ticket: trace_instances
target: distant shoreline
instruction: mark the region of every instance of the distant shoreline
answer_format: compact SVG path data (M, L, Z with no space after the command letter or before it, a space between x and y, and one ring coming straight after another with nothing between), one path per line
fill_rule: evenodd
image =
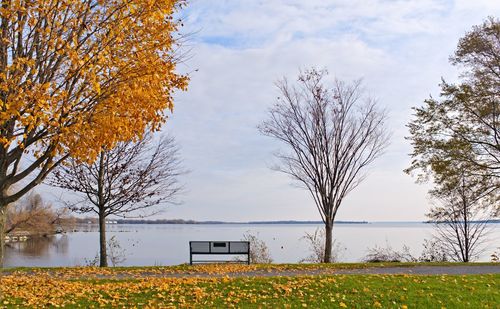
M177 219L158 219L154 220L144 219L119 219L115 220L107 220L107 224L177 224L182 225L182 224L205 225L228 225L232 224L249 225L295 225L318 224L323 224L323 221L307 220L302 221L298 220L286 220L264 221L249 221L245 222L229 221L217 221L213 220L209 221L201 221ZM383 224L434 224L433 222L425 221L375 221L371 222L367 221L336 221L334 225L341 224L339 225L352 224L374 224L372 223ZM98 224L97 219L93 218L88 218L84 219L78 219L77 224ZM500 220L491 220L487 223L499 224Z
M288 224L323 224L323 221L308 221L288 220L266 221L250 221L246 222L220 221L197 221L193 220L173 219L160 219L156 220L136 219L118 219L116 220L107 220L107 224L197 224L201 225L206 224L246 224L250 225L281 224L285 225ZM98 224L97 220L93 218L89 219L79 219L77 224ZM338 221L334 224L369 224L369 221Z

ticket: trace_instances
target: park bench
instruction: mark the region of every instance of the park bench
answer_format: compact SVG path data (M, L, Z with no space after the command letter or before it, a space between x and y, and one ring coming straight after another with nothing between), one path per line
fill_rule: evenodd
M193 263L222 262L238 262L243 263L250 264L250 241L189 241L190 251L190 265L193 265ZM242 261L240 260L193 260L193 255L219 255L217 256L226 255L246 255L247 259Z

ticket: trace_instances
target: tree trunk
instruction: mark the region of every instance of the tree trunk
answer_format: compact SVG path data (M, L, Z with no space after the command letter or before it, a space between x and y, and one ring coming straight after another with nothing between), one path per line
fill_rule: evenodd
M5 241L5 226L7 210L7 207L1 204L0 205L0 268L3 268L4 255Z
M325 224L325 249L323 263L331 263L332 253L332 231L333 225L331 224Z
M106 208L104 202L104 192L103 194L104 186L104 178L105 168L104 164L105 156L104 151L101 151L99 158L98 182L97 185L99 209L99 221L100 243L100 267L107 267L108 265L107 261L106 240L106 221L105 223L106 217L105 210Z
M106 221L105 223L106 218L103 212L99 212L99 224L100 244L100 267L107 267L108 265L107 261L106 234Z
M464 231L464 250L465 254L464 255L463 262L469 262L470 258L469 249L470 244L469 243L472 239L470 238L469 229L469 228L468 205L470 208L470 205L466 199L464 197L463 207L463 211Z

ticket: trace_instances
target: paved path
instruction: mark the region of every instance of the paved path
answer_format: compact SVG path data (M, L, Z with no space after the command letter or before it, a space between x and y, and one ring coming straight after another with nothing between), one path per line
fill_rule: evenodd
M403 267L369 268L361 269L342 270L338 270L334 273L343 274L408 274L431 275L443 275L480 274L500 274L500 265L497 266L491 265L471 266L463 265L458 266L425 266Z
M372 267L353 269L344 269L326 268L294 270L256 270L236 272L211 273L207 272L182 272L178 273L174 272L147 272L149 271L131 273L119 271L105 274L90 274L76 277L83 279L85 278L110 279L169 278L212 278L229 277L233 278L260 277L270 277L307 276L330 275L352 275L375 274L387 274L394 275L401 274L424 275L460 275L483 274L500 274L500 264L498 265L471 265L443 266L419 266L397 267ZM11 273L8 271L3 271L4 276ZM28 272L27 275L36 275Z

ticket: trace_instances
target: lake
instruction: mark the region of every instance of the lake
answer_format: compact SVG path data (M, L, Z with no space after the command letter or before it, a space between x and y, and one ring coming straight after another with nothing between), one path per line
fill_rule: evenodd
M265 242L275 263L295 263L309 255L308 243L302 239L306 232L312 233L322 225L309 224L145 224L108 224L108 238L114 236L126 253L126 259L122 265L133 266L175 265L189 262L189 240L241 240L245 233L252 233ZM24 242L8 244L5 254L5 267L28 266L84 266L98 254L99 245L97 227L92 225L78 227L80 231L31 240ZM409 246L413 255L421 255L423 239L430 238L433 231L432 224L416 223L379 223L362 224L337 224L334 228L334 237L341 247L340 262L360 262L366 254L368 249L377 246L385 247L389 245L396 250L401 250L404 244ZM489 241L487 249L479 260L489 262L490 256L500 244L500 224L490 224L492 232L487 236Z

